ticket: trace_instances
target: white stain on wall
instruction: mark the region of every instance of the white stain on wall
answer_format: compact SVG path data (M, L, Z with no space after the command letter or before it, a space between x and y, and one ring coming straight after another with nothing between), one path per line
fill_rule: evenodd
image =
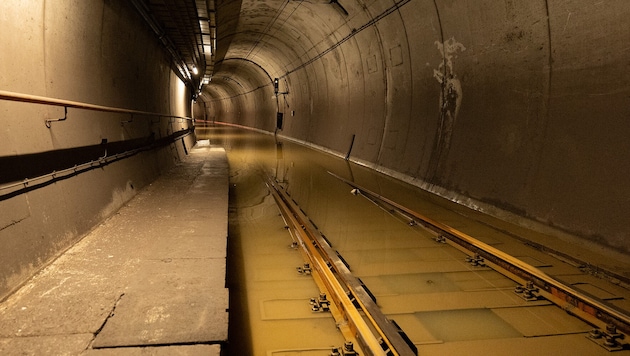
M436 46L441 53L443 60L439 65L437 69L434 69L434 77L442 86L442 92L440 96L440 106L443 114L451 116L453 120L456 118L462 99L462 90L461 83L453 69L453 62L457 57L457 53L465 51L466 47L452 37L443 43L435 41Z
M452 37L442 43L437 40L435 43L442 56L442 60L438 67L433 72L434 78L441 84L440 103L440 120L437 135L437 148L439 157L443 150L448 150L454 125L461 106L463 96L461 83L454 70L453 62L457 58L457 54L466 50L465 46Z

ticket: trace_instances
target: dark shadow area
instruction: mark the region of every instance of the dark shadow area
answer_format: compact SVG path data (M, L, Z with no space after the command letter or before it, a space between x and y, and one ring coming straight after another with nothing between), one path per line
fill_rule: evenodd
M58 172L58 176L53 176L40 182L32 182L25 184L23 188L15 190L7 194L0 194L0 201L37 189L63 179L66 179L91 169L95 169L143 151L159 148L170 144L194 131L194 128L182 130L165 137L156 140L153 135L138 139L109 143L104 139L101 144L22 155L0 157L0 184L20 182ZM59 172L73 168L74 166L76 171L63 174Z
M105 139L98 145L86 146L22 155L0 157L0 184L30 179L56 171L58 171L101 158L118 154L130 150L139 148L150 144L154 142L153 136L143 138L118 142L109 142Z
M249 320L249 316L248 303L245 278L244 263L244 259L240 236L234 189L229 189L228 225L227 272L227 286L229 290L229 309L228 342L226 346L222 349L222 355L226 356L231 355L253 355L253 350Z

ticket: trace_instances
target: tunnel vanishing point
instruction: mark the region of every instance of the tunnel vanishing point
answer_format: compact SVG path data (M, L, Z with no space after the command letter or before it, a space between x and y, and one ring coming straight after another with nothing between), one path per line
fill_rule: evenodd
M630 139L630 4L625 0L493 0L481 1L459 0L161 0L11 0L0 3L0 218L0 300L8 294L174 164L195 142L194 125L205 121L236 125L272 133L336 154L475 209L526 226L576 238L586 244L630 254Z

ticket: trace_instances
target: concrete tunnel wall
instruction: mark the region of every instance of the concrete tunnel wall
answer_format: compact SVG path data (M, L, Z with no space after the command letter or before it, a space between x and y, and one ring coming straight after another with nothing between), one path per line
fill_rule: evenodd
M629 71L630 7L626 1L564 0L513 1L509 0L402 0L340 0L339 5L326 1L294 2L270 1L218 1L218 57L215 75L202 94L208 118L274 132L277 112L285 113L280 134L345 155L355 135L351 158L467 205L507 218L516 216L564 231L625 253L630 253L630 226L626 224L630 210L630 122L630 75ZM274 97L272 78L280 78L279 95Z
M171 69L171 61L155 36L129 2L104 0L79 1L3 1L0 9L0 90L135 110L190 116L190 92ZM175 144L157 147L105 165L38 186L33 181L25 191L0 190L0 300L111 214L185 154L181 140ZM71 167L104 156L106 150L111 154L144 146L150 142L159 142L176 132L187 129L189 123L143 116L98 112L69 108L67 121L53 122L48 129L43 120L64 117L64 109L60 107L0 100L0 188L15 182ZM194 144L194 134L183 138L188 148Z

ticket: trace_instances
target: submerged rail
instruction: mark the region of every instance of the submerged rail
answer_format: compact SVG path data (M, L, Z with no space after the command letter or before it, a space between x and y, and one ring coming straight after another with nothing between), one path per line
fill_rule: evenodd
M365 354L372 355L417 355L417 351L396 324L385 317L369 294L358 279L352 275L347 266L313 224L288 195L272 178L266 177L268 186L290 230L310 262L331 301L339 312L343 320L337 320L338 324L347 324L353 336Z
M617 341L625 337L616 330L630 336L630 316L628 312L617 308L581 292L562 282L557 280L538 269L512 256L447 225L443 224L364 188L348 180L333 173L328 173L353 188L353 193L362 195L370 201L392 213L396 213L405 218L410 225L419 225L437 234L438 238L444 238L457 248L491 265L494 269L512 279L521 283L525 286L521 290L530 291L534 290L542 296L570 313L603 330L603 336L612 335L612 343L617 348L622 347Z

